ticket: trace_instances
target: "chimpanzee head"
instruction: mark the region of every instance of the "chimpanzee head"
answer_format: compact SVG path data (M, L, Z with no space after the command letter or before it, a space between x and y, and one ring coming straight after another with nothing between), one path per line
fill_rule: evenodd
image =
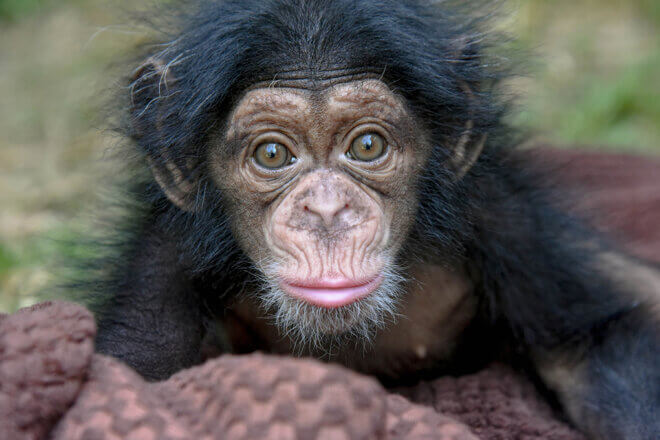
M187 221L181 241L198 260L195 269L214 264L223 254L223 246L237 246L256 269L262 305L273 310L278 322L286 329L296 328L304 338L357 333L364 337L394 314L404 288L405 264L412 258L433 258L422 250L433 249L434 257L456 257L469 220L468 202L459 200L465 177L484 147L486 133L498 123L500 111L486 92L492 73L483 68L477 45L484 37L443 4L421 1L226 0L201 2L198 8L185 14L187 26L160 52L151 54L133 77L130 134L145 154L160 188L172 204L170 222Z

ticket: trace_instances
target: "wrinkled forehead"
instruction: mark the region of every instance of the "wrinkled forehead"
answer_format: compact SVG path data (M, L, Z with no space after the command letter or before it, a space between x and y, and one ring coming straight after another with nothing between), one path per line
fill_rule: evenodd
M395 94L383 81L368 79L335 84L328 87L311 89L299 87L266 87L249 90L239 101L230 117L230 127L240 126L245 121L258 116L269 115L291 118L296 117L306 117L319 114L331 117L354 113L368 112L376 116L387 113L388 116L404 115L405 107L403 99Z

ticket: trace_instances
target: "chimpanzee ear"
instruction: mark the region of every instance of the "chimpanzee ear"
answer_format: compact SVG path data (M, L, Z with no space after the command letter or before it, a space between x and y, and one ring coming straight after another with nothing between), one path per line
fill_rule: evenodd
M475 133L474 120L469 119L466 124L455 146L450 160L455 171L457 180L461 179L469 170L474 164L483 150L487 139L487 134L483 134ZM466 83L462 83L461 88L468 101L468 112L472 117L474 114L472 110L473 106L476 102L476 98L470 86Z
M484 148L487 138L487 134L479 135L475 135L474 130L474 123L471 119L467 123L464 131L453 150L450 161L455 172L457 181L467 173L477 160Z
M187 167L183 168L178 166L171 161L159 161L148 158L148 162L154 178L170 201L175 205L184 211L193 212L197 211L198 207L196 203L198 188L198 180L192 170Z
M163 117L163 106L173 94L176 83L174 76L168 64L158 58L150 57L135 69L130 79L130 107L132 122L133 134L139 136L148 133L150 127L146 124L154 123L158 124Z
M186 161L176 161L166 156L173 154L171 145L167 144L166 137L167 126L177 122L172 117L170 97L175 93L176 85L176 80L168 64L157 58L149 58L134 71L130 88L131 94L131 135L146 154L148 163L155 179L171 202L181 209L192 212L196 210L196 195L198 187L198 179L195 174L193 164Z

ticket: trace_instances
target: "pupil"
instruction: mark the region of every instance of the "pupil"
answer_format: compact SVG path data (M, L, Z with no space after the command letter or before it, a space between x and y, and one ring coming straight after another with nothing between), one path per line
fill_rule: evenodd
M362 138L362 143L364 150L368 151L372 149L373 145L373 140L371 135L367 135Z
M274 159L277 155L278 152L276 144L269 144L266 148L266 154L269 159Z

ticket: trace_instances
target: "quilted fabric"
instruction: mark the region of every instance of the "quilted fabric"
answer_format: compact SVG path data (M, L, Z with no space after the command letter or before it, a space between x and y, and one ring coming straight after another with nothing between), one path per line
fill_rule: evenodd
M81 306L65 303L44 303L2 319L0 327L0 439L106 440L123 439L145 440L220 439L438 439L442 440L509 439L582 439L580 435L558 420L536 394L532 386L506 367L497 365L475 375L458 378L444 378L393 392L385 389L373 379L340 367L311 360L261 355L224 356L180 373L161 383L148 383L126 366L113 359L93 353L94 324L91 314Z

